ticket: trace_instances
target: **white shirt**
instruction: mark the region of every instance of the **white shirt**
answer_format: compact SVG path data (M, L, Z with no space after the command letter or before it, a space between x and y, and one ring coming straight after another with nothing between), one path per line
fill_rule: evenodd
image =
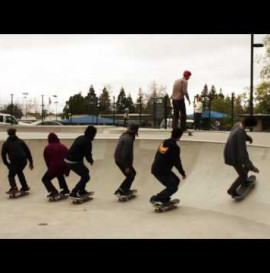
M197 101L194 105L195 109L195 113L202 113L203 109L203 105L201 101Z

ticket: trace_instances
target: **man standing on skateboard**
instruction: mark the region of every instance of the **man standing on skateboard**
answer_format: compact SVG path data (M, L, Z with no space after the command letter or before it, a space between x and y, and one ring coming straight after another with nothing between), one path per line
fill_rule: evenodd
M172 171L172 167L176 167L179 172L184 180L186 178L186 174L184 170L181 162L180 153L180 148L176 142L179 141L183 133L182 129L178 128L173 129L171 134L171 138L164 140L159 146L155 158L154 162L153 162L151 171L157 180L167 188L156 195L155 195L150 198L150 202L154 204L160 203L163 204L169 203L171 195L177 192L180 180Z
M188 85L188 81L191 75L191 71L184 71L183 76L183 78L181 79L176 80L173 87L173 91L171 97L173 103L173 107L174 111L173 116L172 127L173 129L178 127L179 113L180 111L181 116L180 121L181 119L181 128L184 132L186 129L186 118L187 118L186 114L185 97L186 97L189 103L189 105L191 104L189 96L187 89Z
M69 150L65 160L71 170L81 177L80 181L76 185L70 194L70 197L78 198L82 195L89 194L85 189L87 183L90 179L89 173L89 169L85 166L83 160L84 156L88 162L93 166L94 161L92 157L92 141L94 140L97 130L94 126L88 126L85 131L84 135L82 135L76 138Z
M8 179L11 187L7 194L12 194L18 192L18 189L16 184L15 177L17 175L19 179L21 186L20 192L28 192L30 189L25 178L23 171L27 164L27 161L29 161L29 167L32 171L34 167L33 165L33 161L31 153L29 148L25 142L16 136L16 128L8 128L7 132L9 136L2 146L2 154L1 152L3 162L9 170ZM8 155L9 162L8 163L7 156Z
M138 132L139 128L138 124L134 123L130 123L126 132L123 133L120 137L117 144L114 155L115 162L118 167L125 176L126 178L115 192L114 194L119 196L123 195L127 195L131 193L132 192L130 189L136 175L136 172L133 166L133 144L135 140L135 137L138 136Z
M52 179L57 178L59 183L59 185L62 190L59 194L65 195L70 193L64 175L69 175L69 169L67 165L64 160L68 152L67 147L61 143L58 137L55 133L50 133L48 136L48 144L45 148L43 153L44 159L48 169L42 178L42 181L47 190L49 194L47 197L54 197L58 195L58 190L54 186L51 181Z
M257 121L254 117L250 116L242 121L234 125L232 129L228 139L225 145L224 154L225 164L234 167L234 168L238 174L238 177L227 191L227 193L233 197L241 196L236 191L238 187L246 182L248 176L248 172L251 171L259 174L259 170L253 164L249 158L249 154L248 154L246 145L246 141L252 142L252 138L246 134L245 129L251 129L257 125Z

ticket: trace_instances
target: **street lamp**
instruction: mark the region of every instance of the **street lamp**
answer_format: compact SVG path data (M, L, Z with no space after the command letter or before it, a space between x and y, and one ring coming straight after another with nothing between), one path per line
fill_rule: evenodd
M254 44L254 34L251 34L251 74L250 91L250 116L253 116L253 69L254 55L253 48L256 47L261 47L265 46L263 44L259 44L259 43Z
M21 93L24 95L25 101L25 118L27 118L27 97L28 93L26 92Z
M56 118L56 122L57 120L57 105L58 101L57 100L54 102L56 106L55 114ZM57 99L57 95L53 95L54 98Z

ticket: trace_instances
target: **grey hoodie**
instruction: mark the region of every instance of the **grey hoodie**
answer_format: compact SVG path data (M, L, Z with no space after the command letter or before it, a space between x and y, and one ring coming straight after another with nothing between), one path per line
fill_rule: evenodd
M237 123L232 129L229 137L225 145L224 151L224 155L225 163L226 164L231 166L242 165L249 170L253 170L254 166L252 162L250 161L246 145L246 141L250 139L250 137L246 134L245 130L241 127L240 123Z
M115 150L114 157L115 161L121 164L126 168L128 168L132 167L133 163L133 150L134 136L128 132L126 132L121 135L119 139Z

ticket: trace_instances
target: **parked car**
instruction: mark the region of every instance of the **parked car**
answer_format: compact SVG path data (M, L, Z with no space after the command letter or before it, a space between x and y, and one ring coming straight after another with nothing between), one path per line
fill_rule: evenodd
M18 125L29 126L30 124L18 121L15 117L9 114L6 114L0 113L0 125Z
M56 126L63 125L63 124L57 121L42 121L44 122L40 121L36 121L38 122L34 122L30 125L40 126L39 125Z

